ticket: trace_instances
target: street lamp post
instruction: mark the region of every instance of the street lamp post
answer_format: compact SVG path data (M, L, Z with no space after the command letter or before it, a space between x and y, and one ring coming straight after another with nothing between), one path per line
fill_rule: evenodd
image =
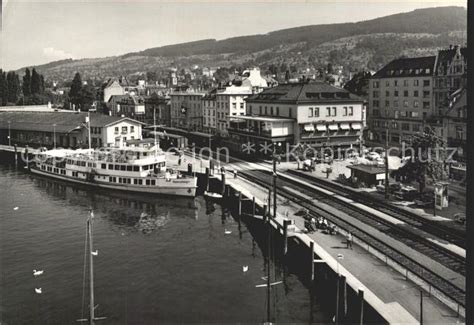
M8 122L8 143L10 147L11 145L11 129L10 125L11 123L9 120Z
M273 202L273 218L276 218L277 202L277 193L276 189L277 177L277 172L276 167L277 159L276 152L277 146L280 147L282 143L278 142L273 144L273 197L274 195Z
M385 198L388 199L389 197L389 184L388 165L388 145L389 131L389 127L387 127L386 132L385 152Z
M54 149L56 149L56 123L54 123L53 126L53 137Z

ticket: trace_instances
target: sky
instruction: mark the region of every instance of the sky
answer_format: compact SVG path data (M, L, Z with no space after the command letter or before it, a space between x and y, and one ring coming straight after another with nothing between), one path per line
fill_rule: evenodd
M466 0L438 1L412 1L408 0L388 1L368 0L364 1L294 0L259 0L259 2L246 0L203 1L199 0L127 0L3 0L0 42L0 67L5 70L17 69L22 67L41 64L67 58L75 59L113 56L160 46L209 38L220 39L236 36L262 34L281 29L307 25L362 21L392 14L410 11L419 8L455 5L466 7Z

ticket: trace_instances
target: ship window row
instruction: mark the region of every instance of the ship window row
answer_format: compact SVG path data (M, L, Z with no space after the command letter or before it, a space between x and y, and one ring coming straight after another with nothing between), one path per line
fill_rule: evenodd
M132 181L134 185L144 185L143 183L143 179L130 178L120 177L115 177L109 176L109 182L115 183L126 184L132 184ZM145 181L145 185L151 186L155 186L156 184L156 180L154 179L146 179Z
M77 161L69 159L67 160L67 164L79 166L86 167L91 167L95 168L96 167L96 163L81 161Z
M140 171L140 170L139 166L126 165L110 164L106 164L104 163L100 165L102 169L116 170L125 171L134 171L136 172ZM145 170L151 170L155 167L152 163L151 165L146 165L142 166L144 171ZM164 167L164 163L159 163L155 165L157 168L160 167Z

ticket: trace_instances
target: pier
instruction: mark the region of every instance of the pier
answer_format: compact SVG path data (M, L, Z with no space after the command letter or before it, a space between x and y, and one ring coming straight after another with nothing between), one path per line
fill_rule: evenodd
M338 294L338 307L342 304L363 323L364 313L371 310L388 323L442 323L462 321L465 313L464 307L446 297L414 274L404 269L389 257L366 243L363 238L353 237L354 249L347 249L346 242L347 231L338 226L337 235L331 235L318 231L311 233L304 233L304 218L297 215L302 207L284 197L277 195L277 215L269 221L276 232L280 234L284 254L288 253L288 242L292 241L308 253L310 281L332 279L348 290L343 294ZM224 203L236 206L237 216L256 220L265 220L265 212L268 208L269 190L244 177L238 173L250 167L255 168L257 164L244 162L240 163L232 162L218 167L210 178L218 183L215 188L221 189L224 196ZM206 168L209 168L209 160L197 158L188 153L181 169L198 173L205 179ZM458 284L462 286L463 279L457 274L434 262L433 268L445 276L458 277ZM409 252L413 258L427 260L423 255L416 252ZM385 235L385 239L397 245L391 237ZM224 174L219 172L222 167L226 168ZM339 321L346 315L339 314ZM236 170L237 176L233 175Z

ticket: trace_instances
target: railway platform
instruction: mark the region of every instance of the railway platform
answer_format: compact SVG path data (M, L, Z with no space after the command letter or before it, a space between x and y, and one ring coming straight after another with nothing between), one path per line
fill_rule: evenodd
M420 293L420 287L406 278L394 268L373 255L354 238L353 249L347 249L345 235L342 231L335 235L329 235L319 231L304 235L299 229L304 229L304 218L294 214L301 208L279 195L277 201L277 219L282 220L287 216L295 221L297 236L305 237L307 241L314 240L316 252L335 272L338 267L340 272L346 276L348 284L356 288L361 287L365 289L367 301L378 310L382 310L386 317L397 323L415 323L420 321L420 300L423 299L423 322L427 324L463 322L463 318L457 312L443 304L426 290L422 290L423 298ZM268 190L240 177L234 178L228 177L225 182L247 197L255 197L257 204L267 204ZM413 251L413 257L422 260L431 265L437 272L444 273L447 277L451 276L458 278L458 285L464 285L464 277L440 265L432 265L433 261L431 261L421 254ZM337 254L343 254L343 260L337 259ZM396 241L386 235L387 240ZM400 247L400 249L407 249L407 247Z

